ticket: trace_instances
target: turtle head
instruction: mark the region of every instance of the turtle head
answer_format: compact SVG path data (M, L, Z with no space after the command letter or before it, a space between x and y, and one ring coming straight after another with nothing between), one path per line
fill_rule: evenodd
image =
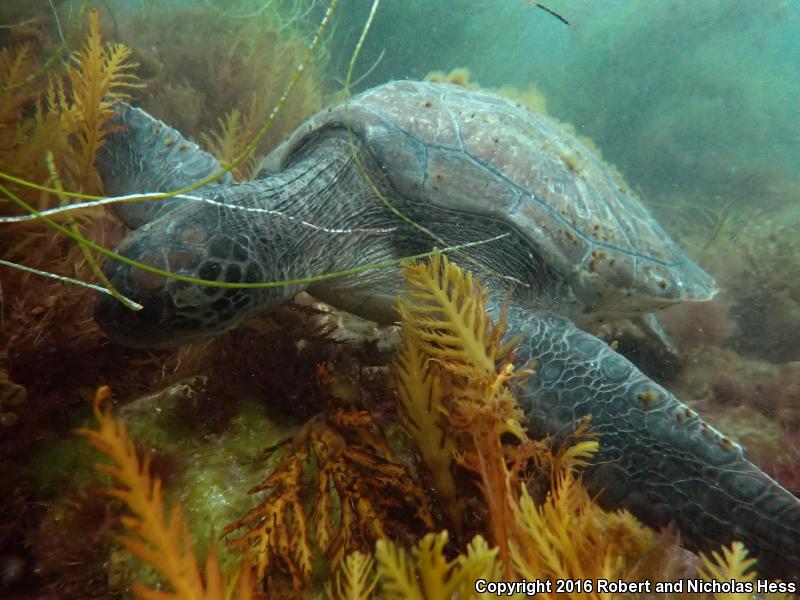
M139 266L111 258L105 262L103 270L110 283L123 295L144 306L139 312L132 310L113 297L103 294L98 298L95 309L95 320L112 340L127 346L153 348L177 346L211 336L231 328L250 316L262 290L202 285L165 276L164 272L188 278L231 284L263 281L263 273L241 241L219 234L211 221L216 210L190 213L179 209L162 218L144 225L128 236L116 251L121 256L136 262Z
M682 302L702 302L712 300L719 290L716 281L687 255L683 254L683 259L680 263L669 265L643 263L634 283L635 294L641 297L644 303L650 301L661 306Z
M680 302L699 302L711 300L718 291L717 283L684 252L676 253L680 260L671 264L661 261L609 251L595 256L601 257L589 262L589 268L576 269L574 290L585 306L585 314L592 314L607 319L627 318L661 309Z

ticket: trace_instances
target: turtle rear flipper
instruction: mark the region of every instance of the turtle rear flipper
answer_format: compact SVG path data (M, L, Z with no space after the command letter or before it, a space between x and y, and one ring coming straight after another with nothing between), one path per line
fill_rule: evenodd
M116 107L116 114L111 125L118 129L106 138L105 143L98 153L96 165L102 177L106 196L123 196L137 193L170 192L193 184L221 171L221 166L214 157L183 137L180 133L147 113L124 102L120 102ZM134 229L170 211L183 201L169 198L164 200L147 200L114 204L113 211L129 227ZM215 181L198 190L206 191L233 182L230 173L226 173Z

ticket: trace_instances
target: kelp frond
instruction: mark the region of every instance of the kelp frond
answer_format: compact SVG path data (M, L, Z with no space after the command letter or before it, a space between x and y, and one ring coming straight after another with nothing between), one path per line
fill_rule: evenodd
M23 44L15 48L7 47L0 51L0 89L13 90L0 92L0 126L7 127L16 120L21 112L23 106L32 96L30 88L23 85L29 74L33 69L34 62L29 44Z
M532 579L599 579L635 581L643 575L637 572L637 560L655 544L656 534L642 525L628 512L604 512L591 498L574 474L564 470L558 475L555 487L541 505L537 505L524 487L515 510L515 538L512 542L511 555L515 572L521 577ZM575 589L567 596L577 598L603 598L603 594L593 591ZM542 594L546 598L553 598L557 595Z
M456 449L455 437L445 423L444 391L438 366L430 365L428 356L422 352L415 336L404 335L404 348L394 364L394 375L398 392L398 415L404 428L411 436L416 444L425 465L431 474L443 508L448 512L453 528L460 529L464 503L458 496L455 480L451 468ZM405 325L404 332L410 331L409 325Z
M0 172L16 181L4 183L4 193L0 195L0 213L11 216L27 210L20 203L40 211L64 204L71 190L101 193L100 179L94 165L97 151L109 134L114 102L125 97L136 85L129 49L119 44L104 44L101 36L99 14L95 11L80 10L80 20L87 19L86 36L82 46L69 60L64 74L51 70L46 77L32 77L41 49L23 44L0 51L0 81L6 89L0 95ZM25 364L27 356L41 356L42 348L56 356L68 345L72 355L81 355L79 348L97 344L100 333L91 316L91 306L81 288L70 285L53 285L53 279L80 284L91 278L107 286L87 248L64 243L64 238L38 221L3 224L0 234L0 258L3 262L5 304L13 309L0 326L3 348L12 363ZM58 215L53 219L71 235L101 245L112 243L121 231L120 226L100 208L95 207L73 213ZM50 191L30 188L23 180L45 185ZM21 262L17 273L6 270Z
M530 374L527 369L517 374L511 360L513 346L501 343L507 327L504 313L494 323L486 310L487 291L471 273L450 262L444 254L434 253L427 263L411 263L403 269L408 289L398 304L406 345L415 345L418 353L443 367L448 376L444 386L450 388L450 395L459 400L459 405L473 401L476 409L494 411L502 421L501 429L521 439L525 437L520 422L522 416L508 387L510 380Z
M509 432L520 441L528 440L521 425L521 414L508 384L515 375L510 349L501 344L505 330L505 319L493 324L486 310L487 292L472 275L449 261L442 254L434 254L427 263L409 264L403 271L408 290L398 304L403 326L405 347L396 369L403 419L420 448L423 459L447 495L456 495L450 488L450 465L456 445L459 464L479 476L479 487L485 498L489 514L490 540L497 545L507 575L511 574L511 566L508 554L508 534L511 521L511 504L516 494L515 478L510 471L502 436Z
M546 462L549 462L551 478L551 489L556 488L558 478L563 473L577 474L577 471L588 465L592 457L599 449L599 442L594 440L589 428L590 420L587 416L578 426L575 431L566 437L554 452L550 451L545 453Z
M271 105L265 103L263 94L251 93L250 98L244 113L234 107L218 120L218 130L201 136L206 147L220 162L223 167L230 165L244 152L250 141L257 133L260 125L269 114ZM234 177L239 180L249 180L255 178L263 157L262 152L253 150L245 160L237 164L232 170Z
M376 586L377 582L376 576L373 571L374 561L371 556L360 552L353 552L345 557L335 577L335 586L329 582L325 588L328 600L366 600L371 597L372 593Z
M114 102L128 98L129 91L140 86L133 72L137 65L130 61L131 50L120 44L103 44L98 11L89 11L87 37L81 49L73 55L63 78L53 75L39 86L23 86L6 93L0 101L0 171L18 176L29 181L49 184L54 192L76 189L98 194L102 188L99 176L94 166L97 152L109 134ZM27 45L0 52L0 81L12 83L24 77L33 66ZM13 238L5 244L3 258L31 257L22 245L43 237L54 238L53 232L31 232L26 224L9 228L22 240L17 244ZM58 202L57 194L48 194L14 183L13 188L21 198L40 210ZM67 256L64 261L71 269L77 261L74 256ZM77 225L88 220L85 213L74 219ZM3 204L13 211L20 209L3 198ZM52 156L52 167L48 167L47 154ZM52 268L53 256L48 256L48 266ZM94 209L94 217L102 213Z
M235 107L218 120L218 130L207 134L202 134L202 139L207 150L215 156L223 167L231 164L235 157L239 155L247 144L249 137L244 130L241 112ZM231 171L237 180L248 179L245 175L247 168L246 163L241 163Z
M106 490L107 494L126 505L131 514L121 517L126 533L117 537L118 541L140 559L157 571L172 591L168 592L153 589L140 583L134 584L134 594L145 600L223 600L231 598L246 600L254 598L249 567L245 558L238 573L227 581L220 570L215 549L210 552L205 565L205 578L201 574L179 503L167 508L164 503L160 479L151 477L149 470L150 462L147 456L140 458L124 424L113 417L106 403L110 392L106 386L97 390L94 405L94 414L99 428L80 430L98 450L111 460L111 464L99 464L96 469L109 475L117 486Z
M250 492L271 489L267 500L224 529L223 536L240 528L246 529L244 535L230 543L231 547L241 547L245 553L252 552L255 556L256 578L262 581L270 568L279 567L290 574L295 589L299 589L308 583L311 573L313 552L307 517L299 494L302 487L302 465L310 459L308 446L299 445L295 448L287 449L275 471L258 487ZM330 501L328 490L321 490L317 503L326 507Z
M451 263L441 254L434 254L427 263L412 263L404 268L403 273L409 289L406 294L407 300L399 302L398 307L403 323L413 326L413 335L417 337L424 353L440 361L450 369L461 375L468 375L476 373L494 373L497 361L502 358L499 351L504 329L502 322L493 326L485 310L487 292L474 279L471 273L463 270Z
M437 485L448 482L453 455L461 468L475 475L485 508L486 528L506 578L593 578L637 575L633 558L652 547L654 535L627 513L606 513L595 503L581 485L578 472L598 450L598 444L589 433L587 420L554 451L549 440L531 441L524 432L511 381L531 371L516 372L511 360L512 348L500 345L506 326L503 319L493 324L485 309L487 293L473 277L442 256L435 254L427 264L413 264L403 271L410 289L400 303L405 346L395 368L403 424L416 441ZM535 504L527 486L545 490L542 505ZM402 573L401 555L394 553L397 572Z
M0 170L9 171L42 181L47 180L47 172L44 157L47 150L59 151L65 144L66 134L61 125L61 118L56 114L46 114L43 105L43 88L22 84L34 69L35 57L29 45L23 45L6 47L0 53L0 84L9 90L0 93ZM9 205L7 199L0 199L0 206L6 211ZM25 114L27 109L31 109L32 116L25 119ZM36 196L31 193L27 196L33 200Z
M379 540L375 547L382 597L390 599L419 600L434 598L470 598L479 596L475 590L475 582L479 579L493 579L499 577L496 549L491 549L481 536L476 536L468 546L466 554L462 554L450 561L444 554L444 549L448 542L447 530L436 534L427 534L411 551L411 558L403 548L387 540Z
M738 582L755 582L757 574L755 569L756 559L748 557L748 551L741 542L735 541L728 547L721 547L721 553L713 550L710 558L704 554L700 554L702 565L697 568L698 575L707 580L715 580L721 582L728 582L734 580ZM748 600L752 596L747 593L714 593L715 600Z
M76 52L67 68L67 76L71 93L69 99L60 87L58 95L61 112L69 128L72 144L72 157L68 166L73 182L78 190L89 193L98 193L103 189L98 174L94 167L95 157L110 130L108 125L114 113L113 105L120 100L129 99L129 91L142 86L132 71L139 65L130 61L131 51L122 44L104 44L101 36L99 13L93 9L89 14L89 25L87 38L80 51Z
M387 537L410 538L409 531L415 521L428 528L434 526L422 489L395 457L382 436L373 432L377 428L368 412L330 409L310 420L292 440L271 475L251 492L270 491L263 502L240 519L225 528L224 536L242 528L243 534L230 542L231 547L238 547L253 554L259 581L271 572L284 572L290 576L295 590L300 590L310 582L314 546L336 567L347 552L371 550L374 540ZM303 478L305 464L312 460L316 464L315 475L310 481ZM309 511L302 499L315 497L313 505Z

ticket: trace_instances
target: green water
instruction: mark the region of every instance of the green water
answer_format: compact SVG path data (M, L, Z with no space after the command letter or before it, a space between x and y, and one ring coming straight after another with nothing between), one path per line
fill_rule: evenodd
M353 95L395 79L457 78L465 85L500 91L571 128L616 169L663 226L718 283L721 291L710 303L675 306L657 315L678 349L674 356L661 353L629 322L605 324L594 331L713 424L746 447L749 459L795 494L800 493L800 2L785 0L549 0L544 9L526 0L341 0L293 96L255 153L263 156L312 113L343 100L343 82L371 9L378 8L353 70ZM318 407L320 365L344 351L346 367L361 375L361 359L387 387L389 352L372 353L382 332L368 342L319 340L300 326L279 335L272 329L230 333L203 355L125 349L109 343L96 328L78 342L51 334L71 319L91 324L91 312L70 305L46 323L42 336L24 335L38 326L20 315L39 315L63 304L57 284L32 297L3 266L0 275L0 366L27 395L26 405L12 405L0 386L0 462L4 467L0 488L14 491L0 500L0 590L64 590L76 571L78 580L107 576L105 545L78 563L63 549L67 534L93 518L94 477L86 447L72 429L89 424L86 399L102 383L121 390L122 413L174 476L172 495L208 521L194 531L203 541L254 502L244 492L262 476L263 447L286 441ZM130 99L208 149L223 117L235 109L242 116L263 97L261 121L277 99L329 6L326 0L98 0L85 4L100 11L104 38L131 46L143 86ZM69 50L78 50L83 34L79 0L0 0L0 49L27 42L43 59L61 50L63 59L52 61L52 74L63 74ZM213 420L189 403L176 408L157 393L194 377L215 383L201 397ZM0 257L25 264L41 239L35 232L20 250L0 222ZM118 223L102 241L113 248L124 233ZM125 575L114 593L138 575L135 568L125 567ZM37 113L34 101L21 108L21 119ZM59 255L49 255L34 267L47 270ZM276 404L290 414L278 419L272 419ZM45 539L55 530L65 537L51 544ZM105 532L93 531L94 539L109 540ZM82 308L95 302L87 292ZM0 94L0 107L12 97Z
M703 0L695 2L565 1L548 4L571 22L568 26L524 1L494 2L447 0L434 3L399 0L384 1L364 51L362 65L371 65L384 52L382 59L362 84L367 87L392 77L420 78L430 71L467 67L475 80L486 86L510 85L521 88L535 83L547 97L549 112L595 140L606 157L649 194L685 191L714 195L756 191L755 181L767 185L795 179L800 163L800 104L800 6L789 1ZM369 1L344 3L341 17L348 25L366 12ZM343 52L354 36L338 36Z

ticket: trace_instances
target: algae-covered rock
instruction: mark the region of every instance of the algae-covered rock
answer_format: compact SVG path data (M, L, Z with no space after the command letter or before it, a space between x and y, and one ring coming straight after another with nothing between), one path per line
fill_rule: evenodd
M730 220L705 251L702 262L716 278L724 292L729 314L735 321L736 335L731 337L729 345L743 353L778 363L800 359L800 338L796 334L800 326L800 235L800 205L796 202L799 192L794 196L788 196L782 209L760 210L752 206L740 217Z
M203 557L226 525L238 518L256 504L256 498L247 492L272 469L279 454L267 455L264 450L274 447L292 436L297 426L289 420L269 417L267 405L254 398L242 398L233 402L223 429L212 433L203 428L193 429L181 415L191 409L202 377L197 377L173 385L159 392L129 402L117 412L141 451L151 457L151 472L162 480L167 503L181 502L197 556ZM44 441L31 456L28 466L37 497L50 498L45 515L30 540L38 556L43 575L51 573L60 578L59 591L69 595L87 585L87 577L98 584L97 589L125 593L134 581L157 583L155 572L115 544L110 534L118 530L113 514L119 507L109 504L102 490L109 482L95 470L94 464L104 461L82 437L73 435L63 439L53 438ZM217 546L223 567L234 560L223 542ZM90 424L88 406L75 418L74 427ZM70 563L79 565L73 586L65 575ZM92 543L75 546L78 538Z
M297 424L270 418L264 404L253 398L242 398L232 410L224 431L217 433L189 429L180 414L192 403L195 380L176 384L158 393L138 399L126 405L119 413L133 437L153 459L153 469L156 475L161 475L169 500L180 502L185 509L192 538L197 541L195 552L204 557L210 543L215 540L226 525L238 518L256 504L249 492L274 465L276 456L264 456L264 451L290 438ZM220 549L221 561L225 563L227 555L223 545Z

